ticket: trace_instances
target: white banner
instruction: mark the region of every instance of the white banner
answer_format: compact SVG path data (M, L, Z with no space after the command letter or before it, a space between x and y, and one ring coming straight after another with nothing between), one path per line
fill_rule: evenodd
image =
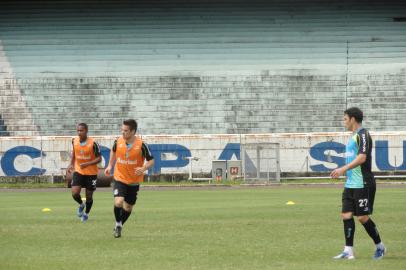
M198 157L199 161L193 161L193 173L210 173L213 160L235 160L240 159L240 143L265 142L280 143L280 162L281 172L326 172L344 164L345 160L344 155L345 144L350 133L282 133L280 134L210 135L156 135L142 136L143 140L148 144L155 158L155 167L148 173L157 174L167 174L182 173L187 174L189 169L189 157ZM0 176L37 175L63 175L70 161L70 154L72 150L71 137L39 136L37 137L0 137ZM372 165L374 171L393 171L406 170L406 132L370 132L374 140ZM118 136L94 136L102 147L103 162L102 166L106 165L113 142Z

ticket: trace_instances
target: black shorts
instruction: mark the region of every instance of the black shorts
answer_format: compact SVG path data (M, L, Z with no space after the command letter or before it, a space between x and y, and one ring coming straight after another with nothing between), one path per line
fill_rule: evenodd
M88 190L92 190L92 191L96 190L97 179L97 175L83 175L77 172L74 172L73 175L71 184L72 188L74 186L80 186L87 189Z
M352 212L356 216L369 215L373 213L373 208L375 195L375 191L376 191L375 187L365 187L363 188L345 188L342 194L342 213Z
M124 201L129 204L133 205L136 203L138 191L139 191L139 185L129 185L119 181L115 180L114 181L113 193L114 197L124 197Z

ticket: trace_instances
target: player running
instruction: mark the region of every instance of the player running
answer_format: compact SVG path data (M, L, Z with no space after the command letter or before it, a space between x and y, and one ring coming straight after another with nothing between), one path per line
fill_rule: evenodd
M144 179L144 174L148 169L152 167L154 163L154 159L148 147L139 136L135 135L137 128L137 123L134 119L124 120L121 128L122 136L115 141L111 151L109 164L105 171L106 176L110 174L115 163L114 174L114 186L113 190L114 198L114 212L116 223L114 230L114 238L120 238L123 225L129 217L136 202L140 184Z
M96 141L88 136L88 126L84 123L77 124L77 132L78 136L72 140L73 150L70 165L68 168L68 172L74 171L71 184L72 197L79 205L77 212L77 216L84 222L88 221L89 214L93 204L93 193L96 188L97 177L98 169L97 165L101 160L101 155L100 148ZM86 203L83 203L81 196L81 187L86 188Z

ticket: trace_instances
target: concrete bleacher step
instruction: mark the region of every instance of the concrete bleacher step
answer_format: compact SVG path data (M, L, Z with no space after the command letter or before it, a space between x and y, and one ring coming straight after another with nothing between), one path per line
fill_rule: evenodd
M7 126L5 124L3 118L2 120L2 115L0 115L0 136L9 136L9 132L7 130Z
M66 53L79 51L85 54L99 54L109 50L111 54L118 54L128 52L141 51L181 51L200 51L217 50L221 51L226 49L233 50L280 50L317 50L326 51L346 48L347 42L328 42L312 41L299 43L294 41L288 42L277 41L268 43L263 42L259 43L253 41L249 43L213 43L207 42L197 43L157 43L153 44L135 43L128 43L114 44L113 39L111 44L98 44L95 47L92 43L82 44L74 43L69 45L65 44L31 44L30 46L13 44L5 49L10 55L17 52L28 55L33 54L44 54L44 51L48 51L48 55L58 54L62 52ZM365 42L353 42L348 44L350 52L383 51L403 51L406 45L406 41L374 41L369 40Z

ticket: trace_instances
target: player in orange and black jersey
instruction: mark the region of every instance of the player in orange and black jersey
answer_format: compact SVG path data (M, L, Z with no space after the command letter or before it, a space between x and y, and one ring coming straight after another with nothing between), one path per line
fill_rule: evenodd
M112 169L115 163L114 172L114 186L113 190L114 198L114 212L116 223L114 230L114 237L116 238L121 237L121 233L122 227L130 215L136 202L140 184L144 179L144 173L154 165L154 159L148 147L139 136L135 135L137 128L137 123L134 119L124 120L121 128L122 136L115 141L111 151L109 163L105 171L105 175L110 175Z
M87 136L88 130L88 126L84 123L77 124L77 132L78 136L72 140L73 149L71 162L68 168L68 172L74 171L71 185L72 187L72 197L79 205L77 212L77 216L84 222L88 220L89 213L93 204L93 193L96 188L97 177L98 169L97 165L101 160L101 156L100 147L94 139ZM84 204L80 195L82 187L86 189L86 203Z

